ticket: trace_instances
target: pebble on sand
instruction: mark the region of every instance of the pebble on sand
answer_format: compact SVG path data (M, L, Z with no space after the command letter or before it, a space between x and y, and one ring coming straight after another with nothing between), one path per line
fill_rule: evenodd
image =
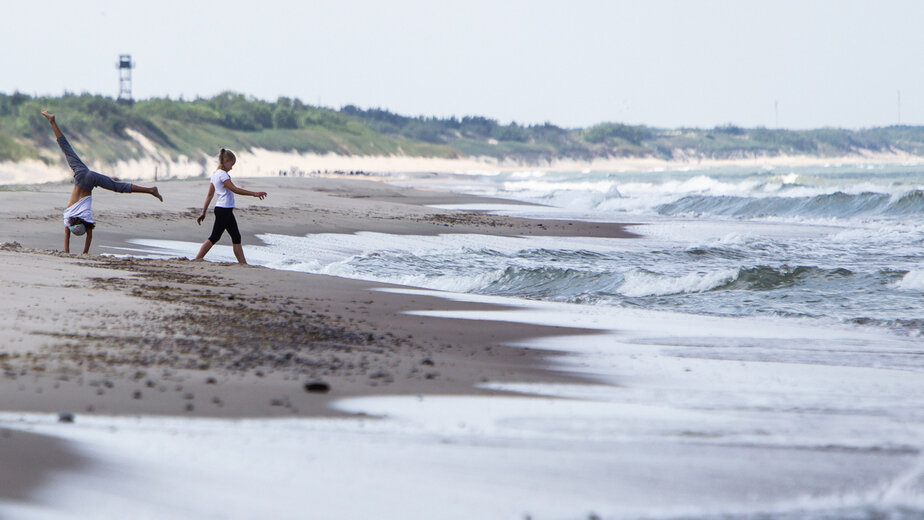
M330 386L328 383L321 381L313 381L305 383L304 388L306 392L313 393L326 393L330 391Z

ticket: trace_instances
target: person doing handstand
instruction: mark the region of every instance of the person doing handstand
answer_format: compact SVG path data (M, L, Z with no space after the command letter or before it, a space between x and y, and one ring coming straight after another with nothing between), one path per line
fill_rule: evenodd
M233 211L235 207L234 194L257 197L261 200L267 196L266 192L254 192L237 187L231 180L229 173L237 161L232 151L220 148L218 168L213 172L204 205L197 219L197 224L201 225L206 216L207 210L214 196L218 195L214 211L216 217L211 235L202 245L194 261L201 261L226 230L231 238L234 255L240 264L247 264L242 248L241 237Z
M74 179L74 185L69 202L63 213L65 232L64 252L69 253L70 234L86 236L83 254L88 254L92 238L92 232L95 227L92 215L92 191L96 186L119 193L144 193L152 195L163 202L163 198L156 187L143 187L128 183L115 181L111 178L91 170L83 163L57 125L54 115L43 109L41 114L47 118L53 129L57 142L64 154L69 165L73 171Z

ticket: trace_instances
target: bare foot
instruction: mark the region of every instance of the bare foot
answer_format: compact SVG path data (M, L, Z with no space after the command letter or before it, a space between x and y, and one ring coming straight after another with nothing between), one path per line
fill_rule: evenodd
M42 115L48 119L48 121L53 123L55 120L55 116L46 110L44 108L41 112Z
M157 187L153 187L152 190L151 195L152 195L157 198L162 202L163 202L163 198L159 193L159 191Z

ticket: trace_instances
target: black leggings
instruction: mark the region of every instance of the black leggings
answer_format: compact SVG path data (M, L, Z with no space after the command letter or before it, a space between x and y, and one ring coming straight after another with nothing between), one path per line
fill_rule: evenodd
M216 217L212 232L208 239L213 244L218 242L226 229L232 240L232 244L241 244L241 237L236 220L233 214L233 208L226 208L217 206L213 209Z

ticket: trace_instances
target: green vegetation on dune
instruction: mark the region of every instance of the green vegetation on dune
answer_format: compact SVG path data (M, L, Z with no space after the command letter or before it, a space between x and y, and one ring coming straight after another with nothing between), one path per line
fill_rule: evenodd
M0 161L21 161L27 159L39 159L38 151L35 148L22 144L10 135L5 135L0 129Z
M549 123L534 125L504 124L479 116L441 118L404 116L381 109L363 109L349 105L338 110L308 105L297 99L280 97L274 103L231 92L193 100L154 98L127 105L103 96L86 94L55 97L35 97L18 93L0 95L0 161L18 161L27 159L58 160L53 134L39 111L44 107L59 115L63 129L73 136L77 149L105 162L143 157L147 152L131 135L132 131L140 132L165 157L214 155L221 146L245 151L258 148L275 151L351 155L398 155L447 158L473 156L538 163L560 158L586 160L611 157L710 158L714 159L784 155L838 156L874 152L900 152L924 155L924 127L896 126L856 130L828 128L801 131L761 128L745 129L730 124L709 129L690 128L666 129L610 122L579 129L565 129Z

